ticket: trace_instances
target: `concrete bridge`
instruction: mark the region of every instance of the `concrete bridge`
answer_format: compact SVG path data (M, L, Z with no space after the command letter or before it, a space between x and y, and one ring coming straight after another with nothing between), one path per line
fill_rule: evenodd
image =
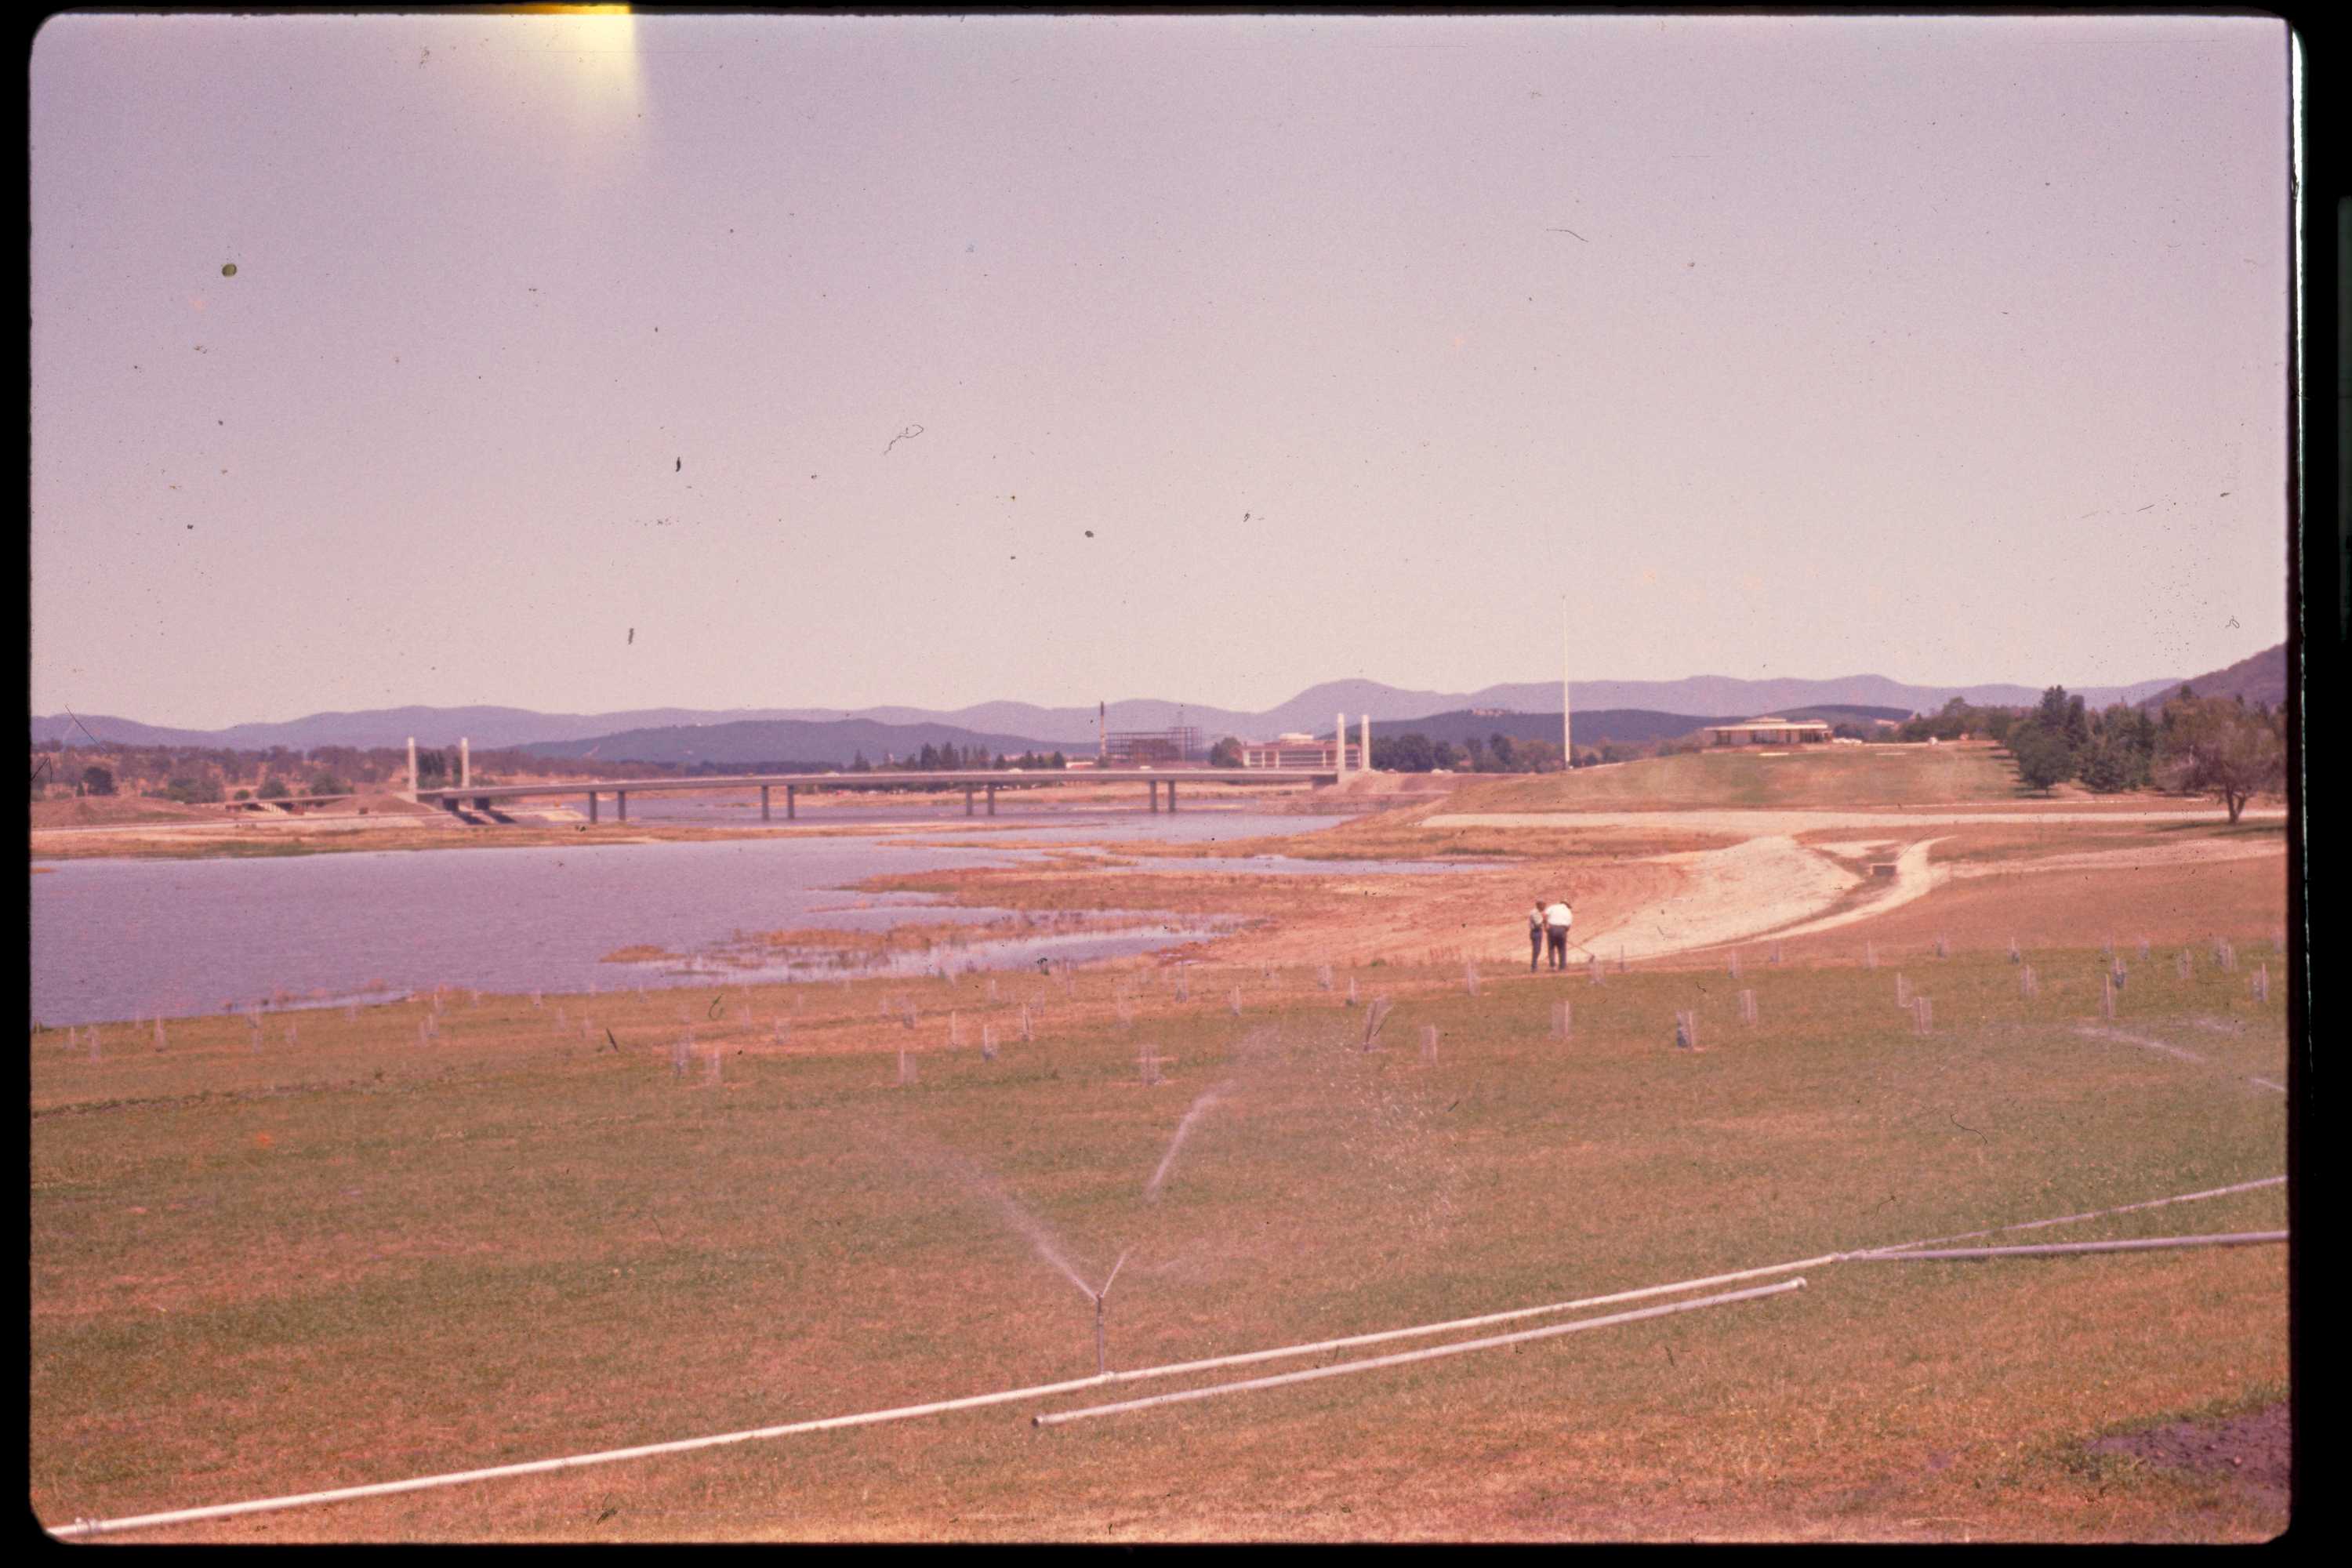
M757 789L762 821L772 821L773 792L782 791L785 819L795 819L798 794L845 791L963 789L967 816L978 815L977 800L984 795L987 816L995 816L998 790L1127 782L1146 784L1152 812L1160 811L1160 790L1165 786L1168 812L1177 811L1179 783L1329 784L1344 776L1338 771L1289 768L1058 770L842 773L588 780L528 784L471 784L416 790L412 798L463 816L471 809L496 816L495 803L535 798L586 795L590 822L601 821L601 797L613 796L616 821L627 821L627 799L633 794Z

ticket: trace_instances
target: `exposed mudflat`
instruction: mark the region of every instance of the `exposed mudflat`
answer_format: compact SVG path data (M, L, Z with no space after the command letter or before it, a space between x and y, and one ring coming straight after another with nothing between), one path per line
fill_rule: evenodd
M2096 1439L2087 1446L2091 1453L2126 1455L2156 1468L2231 1479L2263 1501L2284 1507L2290 1502L2292 1437L2290 1406L2283 1401L2251 1414L2231 1418L2172 1423L2145 1431Z

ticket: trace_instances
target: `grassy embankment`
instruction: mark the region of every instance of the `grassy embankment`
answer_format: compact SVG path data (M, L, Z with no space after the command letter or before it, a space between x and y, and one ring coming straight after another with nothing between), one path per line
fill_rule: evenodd
M438 1042L416 1043L423 1003L272 1018L257 1054L240 1018L106 1030L97 1063L51 1031L32 1042L30 1500L44 1518L99 1517L532 1458L1016 1386L1092 1372L1091 1307L984 1195L991 1184L1048 1226L1090 1280L1131 1247L1108 1314L1112 1363L1129 1367L1434 1320L2130 1202L2282 1170L2284 1070L2284 981L2264 927L2239 931L2240 972L2136 964L2115 1029L2194 1053L2191 1060L2096 1034L2098 952L2032 950L2042 994L2027 1000L2000 954L1879 952L1934 997L1935 1032L1915 1036L1885 969L1748 963L1761 1022L1746 1030L1719 970L1488 980L1472 998L1456 967L1313 972L1195 969L1179 1002L1169 970L1080 971L1073 993L1040 976L903 983L449 1003ZM2287 1373L2284 1256L2273 1247L1971 1265L1831 1265L1795 1295L1523 1347L1041 1432L1018 1406L161 1532L156 1540L1366 1537L2255 1539L2284 1522L2234 1487L2084 1456L2084 1440L2123 1425L2275 1400ZM2277 1226L2273 1191L2029 1235L2042 1240ZM1365 1014L1339 1005L1351 978L1397 1003L1378 1053L1356 1049ZM1221 1083L1153 1205L1142 1191L1198 1091ZM670 1071L684 1009L724 1077ZM1669 1048L1671 1011L1699 1010L1703 1054ZM921 1046L919 1082L895 1087L895 1052ZM1149 1045L1171 1081L1140 1088L1136 1056ZM1549 1037L1553 1000L1573 1004L1574 1040ZM2279 987L2257 1005L2246 973L2265 959ZM1433 1064L1414 1048L1422 1024L1443 1031ZM994 1063L973 1048L985 1021L1003 1044ZM913 1031L879 1016L903 1001L920 1009Z

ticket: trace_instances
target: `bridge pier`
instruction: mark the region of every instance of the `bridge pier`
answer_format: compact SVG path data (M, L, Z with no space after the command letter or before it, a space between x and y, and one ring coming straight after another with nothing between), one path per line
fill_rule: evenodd
M997 787L992 784L986 787L986 815L993 818L997 814Z
M1160 809L1158 780L1147 781L1147 786L1150 801L1150 808L1152 814L1158 814Z
M761 817L763 823L772 821L771 804L771 786L763 784L760 786Z
M591 791L587 796L589 823L593 825L597 824L600 819L598 792Z
M796 786L788 784L786 790L787 820L796 819Z
M967 818L975 816L974 805L974 800L975 791L968 785L964 790L966 811Z
M627 793L624 791L615 791L616 815L616 821L624 822L627 821L626 813Z
M1171 815L1177 811L1177 782L1171 778L1167 784L1167 810Z

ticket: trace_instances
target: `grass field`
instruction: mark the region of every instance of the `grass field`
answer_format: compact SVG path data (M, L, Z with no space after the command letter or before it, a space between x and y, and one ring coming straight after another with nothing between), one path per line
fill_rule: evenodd
M1795 807L1842 808L1928 805L1965 802L2013 802L2026 797L2008 753L1989 745L1919 746L1874 745L1793 751L1776 756L1742 747L1706 751L1557 774L1473 778L1430 811L1454 814L1548 811Z
M437 1040L419 1043L425 1003L266 1018L258 1050L241 1017L106 1027L98 1047L38 1034L31 1058L30 1500L50 1523L454 1470L992 1391L1093 1373L1092 1304L1040 1251L1044 1236L1091 1282L1129 1256L1108 1306L1110 1362L1125 1368L1405 1325L2134 1202L2283 1171L2285 1064L2284 977L2266 918L2236 930L2240 971L2137 964L2113 1025L2099 1021L2095 948L2032 949L2038 997L1996 950L1909 964L1936 1019L1925 1036L1894 1005L1892 974L1841 962L1551 977L1491 973L1472 997L1457 967L1258 970L1148 967L983 979L446 1002ZM2284 1528L2284 1513L2239 1488L2085 1452L2103 1433L2275 1403L2287 1379L2284 1255L2274 1247L1976 1264L1830 1264L1793 1295L1435 1363L1040 1431L1025 1405L156 1532L153 1540L1518 1539L2256 1540ZM2279 1226L2284 1200L2273 1190L2032 1233L2032 1241ZM1377 1052L1359 1049L1365 1013L1340 1005L1350 982L1396 1005ZM1187 1110L1215 1085L1155 1204L1143 1193ZM1675 1010L1697 1010L1702 1052L1671 1048ZM2267 957L2275 988L2257 1005L2245 972ZM1552 1002L1573 1005L1573 1039L1550 1037ZM690 1016L697 1053L679 1077L671 1054ZM1182 1383L1039 1402L1069 1408ZM919 1081L896 1083L899 1048L920 1047ZM1169 1081L1139 1083L1146 1047Z

